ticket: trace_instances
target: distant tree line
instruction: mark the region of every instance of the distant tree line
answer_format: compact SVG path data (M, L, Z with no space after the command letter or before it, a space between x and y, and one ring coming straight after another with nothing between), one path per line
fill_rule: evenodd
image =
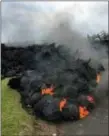
M91 44L100 44L108 46L109 44L109 34L104 31L100 32L99 34L95 34L91 36L89 35L87 35L87 37L88 39Z

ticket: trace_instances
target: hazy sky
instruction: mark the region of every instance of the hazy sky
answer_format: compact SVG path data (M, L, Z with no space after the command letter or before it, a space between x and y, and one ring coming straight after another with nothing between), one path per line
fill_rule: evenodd
M56 24L58 25L57 22L59 23L59 19L63 16L65 15L64 21L70 18L69 22L72 28L73 28L77 31L84 34L84 35L89 34L91 34L99 32L103 30L108 31L108 2L2 2L2 42L21 41L35 41L39 42L43 40L46 37ZM62 19L61 22L62 24Z

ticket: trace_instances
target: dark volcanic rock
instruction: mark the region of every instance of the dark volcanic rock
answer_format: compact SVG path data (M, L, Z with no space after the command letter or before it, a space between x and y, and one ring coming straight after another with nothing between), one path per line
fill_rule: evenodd
M85 61L83 60L73 56L66 50L64 46L61 46L55 47L55 43L50 45L35 45L23 48L19 47L8 47L4 45L1 45L2 55L1 54L2 75L11 77L12 76L17 76L17 77L10 80L8 85L12 88L17 89L20 93L22 97L21 96L21 101L26 107L31 106L36 115L36 112L40 112L47 120L57 120L62 117L66 118L75 117L77 120L77 116L79 115L79 111L77 110L79 105L78 98L81 95L89 95L93 94L93 90L90 89L96 87L96 77L98 69L94 69L91 65L89 65L90 61ZM51 96L42 95L41 91L43 86L44 87L49 88L52 84L54 87L53 97L49 94ZM61 111L59 111L60 103L63 98L65 98L67 102L66 102L68 106L64 110L63 116ZM91 83L94 82L95 86ZM90 102L89 102L87 106L89 106ZM86 106L85 104L82 106ZM57 99L59 100L54 100Z

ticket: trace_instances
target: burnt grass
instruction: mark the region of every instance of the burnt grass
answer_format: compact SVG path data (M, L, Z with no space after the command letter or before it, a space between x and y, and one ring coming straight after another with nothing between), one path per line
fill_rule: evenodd
M90 64L91 59L86 61L81 59L77 57L75 53L73 55L69 53L67 49L63 46L57 46L56 47L54 43L53 44L47 45L33 45L25 47L13 47L9 46L9 47L4 44L1 44L1 70L2 78L9 77L15 77L10 80L8 84L11 88L17 89L21 95L21 101L24 108L29 106L32 110L34 115L40 115L45 117L45 119L50 120L68 119L73 115L74 120L75 119L79 119L78 116L78 103L85 103L82 105L87 105L88 107L88 103L89 102L85 101L78 102L78 98L82 95L86 96L87 95L93 95L94 97L94 91L96 87L96 77L97 73L105 69L101 66L103 65L98 65L98 68L94 69ZM51 87L49 86L54 85L55 89L54 90L54 95L52 96L47 95L42 97L41 92L41 88L46 86L47 87ZM64 98L67 98L68 102L62 114L59 110L59 109L58 105L59 101Z

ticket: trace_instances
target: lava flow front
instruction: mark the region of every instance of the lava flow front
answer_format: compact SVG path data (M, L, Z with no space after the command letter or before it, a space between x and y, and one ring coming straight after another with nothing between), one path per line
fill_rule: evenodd
M50 121L59 120L70 120L68 119L78 120L88 116L91 111L94 107L96 101L94 97L92 88L96 88L96 82L99 83L101 78L100 74L97 74L98 69L96 69L91 65L89 60L83 60L74 55L69 54L69 53L64 46L55 46L55 44L50 44L52 45L32 46L24 48L16 47L18 48L12 47L13 48L2 45L2 75L6 76L16 76L16 78L11 78L8 84L11 88L17 89L21 95L22 103L27 107L29 105L36 116L39 115L47 120L52 120ZM93 81L95 82L93 85Z

